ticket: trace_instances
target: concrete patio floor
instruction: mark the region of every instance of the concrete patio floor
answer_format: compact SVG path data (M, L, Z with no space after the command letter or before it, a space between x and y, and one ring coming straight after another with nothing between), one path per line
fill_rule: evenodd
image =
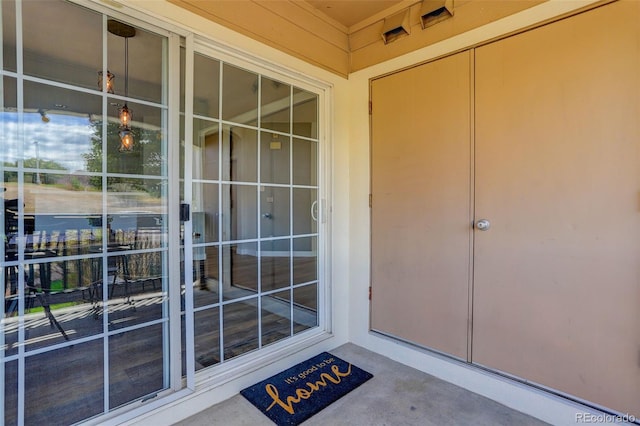
M458 425L491 426L502 425L537 426L545 423L486 398L352 344L347 344L334 349L331 353L373 374L373 378L302 423L306 426L327 425L414 425L437 426ZM178 426L203 426L218 425L231 426L270 425L274 424L240 394L179 422Z

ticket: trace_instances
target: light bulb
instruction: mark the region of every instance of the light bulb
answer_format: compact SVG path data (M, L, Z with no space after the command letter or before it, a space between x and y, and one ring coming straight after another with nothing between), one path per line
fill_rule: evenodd
M131 130L127 128L124 128L119 131L120 141L121 139L120 151L130 151L133 149L134 139Z
M108 71L107 72L107 76L106 85L107 93L113 94L114 92L113 88L115 75ZM98 82L98 86L101 91L103 88L103 75L102 71L99 71L98 74L99 75Z
M122 127L129 127L131 122L132 117L132 113L129 109L126 103L119 111L119 117L121 124Z
M39 109L38 112L41 116L41 120L45 123L48 123L50 120L46 113L43 109Z

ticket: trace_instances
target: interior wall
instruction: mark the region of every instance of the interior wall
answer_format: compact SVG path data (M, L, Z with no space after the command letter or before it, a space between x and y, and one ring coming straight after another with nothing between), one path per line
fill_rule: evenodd
M540 391L518 384L469 366L387 338L369 331L369 304L368 295L370 279L369 251L362 248L370 246L370 228L368 198L370 184L369 147L370 142L368 105L369 97L369 79L383 75L440 57L567 14L597 1L567 2L553 0L428 47L371 67L350 75L351 106L349 112L352 125L350 132L350 161L349 168L351 203L351 211L349 227L351 239L350 264L350 339L354 343L475 392L552 424L575 424L576 413L592 412L587 408Z

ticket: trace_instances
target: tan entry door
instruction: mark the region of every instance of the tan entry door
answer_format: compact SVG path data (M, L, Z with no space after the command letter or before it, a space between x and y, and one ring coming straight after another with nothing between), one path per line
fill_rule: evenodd
M476 49L476 219L488 219L492 225L487 231L476 231L473 336L473 361L626 413L640 415L640 179L640 1L617 3Z
M372 236L372 329L466 359L467 359L468 339L471 222L470 205L471 146L470 141L470 51L456 55L373 81L371 85L372 109Z

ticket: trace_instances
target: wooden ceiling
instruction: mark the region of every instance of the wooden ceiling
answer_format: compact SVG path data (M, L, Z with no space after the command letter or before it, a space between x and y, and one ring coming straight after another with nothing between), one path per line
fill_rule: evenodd
M347 78L350 73L421 48L547 1L543 0L454 0L454 16L425 29L421 26L420 11L423 1L433 2L438 0L235 0L231 1L209 0L167 0L172 3L219 24L310 63ZM409 33L386 45L382 37L385 18L391 17L399 13L408 13Z
M348 28L366 20L399 4L405 2L404 0L307 0L306 2L315 9L333 19ZM412 0L411 3L416 3Z

